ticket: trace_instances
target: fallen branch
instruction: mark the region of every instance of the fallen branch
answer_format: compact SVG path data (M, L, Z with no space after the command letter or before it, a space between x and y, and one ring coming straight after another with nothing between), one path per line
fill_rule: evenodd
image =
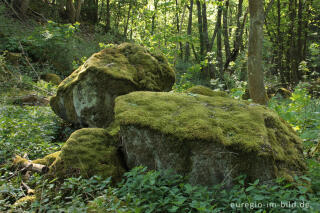
M16 155L14 159L13 160L13 164L19 167L22 167L22 170L25 171L30 171L37 172L43 174L48 172L49 168L46 166L45 165L32 163L32 162L17 155Z
M27 191L27 195L33 195L34 194L34 190L30 188L27 184L22 181L21 184L23 188Z

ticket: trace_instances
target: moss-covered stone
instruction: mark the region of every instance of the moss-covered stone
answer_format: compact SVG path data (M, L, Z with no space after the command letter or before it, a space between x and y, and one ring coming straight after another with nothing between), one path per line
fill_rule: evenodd
M114 115L113 111L114 105L114 99L118 96L126 94L130 92L139 90L160 91L170 91L175 80L174 71L170 68L167 61L163 56L149 52L149 51L141 46L125 43L114 47L105 49L93 55L80 67L75 71L60 84L56 96L51 99L50 104L55 113L64 119L76 125L84 127L107 127L114 119Z
M220 96L211 97L195 94L140 92L134 92L117 98L115 107L116 119L120 124L120 134L125 151L127 163L130 168L141 164L147 166L151 169L173 169L182 174L189 175L191 183L215 184L224 181L231 182L232 178L244 173L251 179L269 180L276 177L281 176L285 173L289 175L305 171L305 164L303 158L301 140L287 123L280 119L276 113L263 106Z
M46 73L48 74L44 74L40 76L41 79L47 82L49 82L55 85L59 85L62 81L60 77L56 74L52 73Z
M186 90L187 93L191 93L203 95L212 97L219 96L224 97L228 97L228 94L226 92L222 91L214 91L207 87L199 85L195 86L194 86Z
M59 152L55 152L48 155L43 158L37 159L32 161L32 163L40 164L45 165L48 167L56 160L59 155L60 155L61 151L57 151Z
M94 175L98 175L104 177L112 176L114 181L119 181L125 170L124 170L122 162L119 156L114 138L104 129L96 128L84 128L74 132L66 142L58 155L54 156L56 158L49 168L49 175L61 178L76 176L90 177ZM47 156L48 159L52 158Z

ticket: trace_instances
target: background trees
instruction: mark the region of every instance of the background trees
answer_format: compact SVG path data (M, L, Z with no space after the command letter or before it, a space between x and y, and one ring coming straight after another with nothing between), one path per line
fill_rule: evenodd
M113 42L134 41L142 44L152 49L160 49L176 67L179 80L187 81L191 84L202 84L216 88L220 86L224 89L230 89L236 86L234 80L247 81L247 53L249 45L249 31L256 28L249 29L249 0L243 0L155 0L151 1L141 0L50 0L45 1L27 0L15 0L10 3L18 16L33 15L44 21L41 17L63 23L71 23L80 22L82 26L91 26L91 33L101 33L100 38L105 37L107 41L114 37ZM265 0L262 6L265 10L264 23L261 27L261 32L264 37L262 49L263 55L261 65L268 80L292 89L300 81L306 79L316 79L319 75L320 63L317 57L319 53L320 10L319 1L307 0ZM9 4L8 0L3 0Z

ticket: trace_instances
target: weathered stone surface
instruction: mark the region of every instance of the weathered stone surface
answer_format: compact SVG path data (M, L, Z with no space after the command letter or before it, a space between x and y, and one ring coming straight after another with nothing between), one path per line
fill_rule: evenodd
M114 119L114 115L113 111L114 105L114 99L118 96L126 94L130 92L139 90L148 91L170 91L175 80L174 71L170 68L166 60L163 56L151 53L143 47L133 44L125 43L114 47L105 49L91 56L87 61L60 84L56 96L51 99L50 103L55 113L62 118L79 126L86 127L107 127Z
M119 181L125 171L123 167L124 165L120 157L117 149L116 142L113 137L114 136L109 135L107 130L99 128L85 128L75 131L66 142L60 151L52 154L44 158L33 161L38 163L42 162L46 165L54 160L49 167L49 175L54 177L63 178L73 176L77 176L90 177L94 175L98 175L105 178L111 176L113 181Z
M264 181L282 176L289 177L294 174L303 172L305 168L302 152L301 140L289 125L279 118L277 114L263 106L220 96L211 97L195 94L140 92L134 92L117 98L115 106L116 119L120 124L120 133L127 164L129 168L140 165L146 166L150 169L172 169L181 175L188 175L190 183L197 184L210 185L225 182L228 186L232 185L232 179L242 174L247 174L249 180L259 179Z

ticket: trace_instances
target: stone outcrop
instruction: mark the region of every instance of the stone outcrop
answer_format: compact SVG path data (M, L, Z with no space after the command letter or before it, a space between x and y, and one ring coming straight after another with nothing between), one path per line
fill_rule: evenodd
M96 175L106 178L111 176L113 181L119 181L122 175L125 171L124 167L124 163L120 157L117 146L117 142L115 141L113 136L109 135L107 130L99 128L84 128L74 132L62 147L61 151L51 154L41 159L34 160L33 163L40 163L49 166L49 175L58 178L64 178L74 176L90 177Z
M143 47L133 44L125 43L114 47L105 49L93 55L80 67L75 71L60 84L56 96L51 99L50 104L55 113L65 120L81 127L107 127L114 119L114 115L113 111L114 105L114 99L119 96L135 91L143 90L144 91L170 91L175 81L175 76L174 71L170 68L166 59L161 54L153 54Z
M247 174L249 182L258 179L262 181L267 181L277 177L285 177L290 179L292 175L303 173L306 169L303 158L301 140L295 133L293 129L274 112L263 106L244 101L235 100L230 98L218 96L211 97L191 93L187 94L157 92L134 92L117 98L115 106L116 119L120 124L120 135L124 153L129 169L141 165L146 166L150 169L172 169L182 175L188 175L190 183L196 184L211 185L223 182L228 186L232 185L232 179L242 174Z

